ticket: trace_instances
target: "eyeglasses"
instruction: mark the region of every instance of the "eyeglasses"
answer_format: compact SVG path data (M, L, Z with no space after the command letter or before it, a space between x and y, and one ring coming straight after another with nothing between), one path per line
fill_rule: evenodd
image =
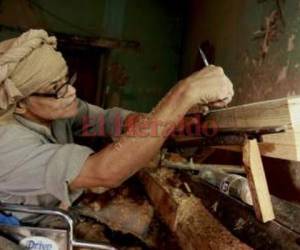
M68 91L69 87L69 86L73 86L77 79L77 73L74 73L71 78L67 81L61 86L53 93L35 93L31 94L31 96L44 97L49 97L58 99L63 98L65 97Z

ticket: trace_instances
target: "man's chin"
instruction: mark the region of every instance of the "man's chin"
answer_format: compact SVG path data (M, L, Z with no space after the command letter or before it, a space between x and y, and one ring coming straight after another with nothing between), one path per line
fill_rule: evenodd
M62 110L54 119L54 120L59 119L67 119L75 117L78 113L78 103L76 99L70 104L70 105Z

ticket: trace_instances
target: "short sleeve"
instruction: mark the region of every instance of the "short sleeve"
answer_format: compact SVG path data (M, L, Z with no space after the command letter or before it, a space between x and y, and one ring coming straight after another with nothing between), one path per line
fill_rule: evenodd
M0 191L13 196L27 196L52 195L57 199L69 205L71 204L77 193L70 193L68 189L68 183L72 182L79 174L86 160L93 152L90 148L74 144L60 144L44 143L33 134L27 131L10 128L6 134L0 134L1 139L0 148Z
M111 137L115 136L119 136L122 130L126 117L133 112L125 109L116 107L108 109L103 109L99 106L93 105L78 99L78 115L71 121L72 125L73 132L75 136L109 136Z
M76 193L70 193L68 188L68 184L72 182L79 174L84 164L87 159L93 152L90 148L82 146L75 144L56 145L53 149L53 155L49 159L46 165L45 178L45 186L47 191L61 201L68 205L69 205L81 194L81 190Z

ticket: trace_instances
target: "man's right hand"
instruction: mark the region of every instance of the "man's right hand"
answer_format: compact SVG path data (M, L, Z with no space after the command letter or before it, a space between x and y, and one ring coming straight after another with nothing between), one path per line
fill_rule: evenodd
M224 73L223 68L210 65L200 71L196 72L180 82L187 85L188 90L187 92L188 97L192 103L192 105L198 104L202 105L206 105L214 107L221 107L225 106L230 103L234 94L232 82L229 79Z

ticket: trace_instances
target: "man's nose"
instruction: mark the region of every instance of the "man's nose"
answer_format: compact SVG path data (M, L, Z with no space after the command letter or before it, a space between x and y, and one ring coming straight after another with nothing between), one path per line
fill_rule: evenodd
M75 87L71 86L73 85L68 85L68 89L65 97L69 97L75 95L76 95L76 91Z

